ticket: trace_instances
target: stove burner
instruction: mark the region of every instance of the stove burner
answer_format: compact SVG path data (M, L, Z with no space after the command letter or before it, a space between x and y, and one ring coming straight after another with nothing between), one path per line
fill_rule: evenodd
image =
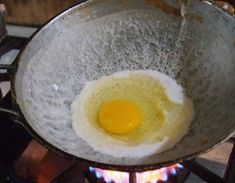
M94 175L96 177L97 181L97 182L108 183L127 183L131 182L140 183L158 183L162 182L166 183L171 182L177 182L177 175L184 170L184 166L178 163L167 167L161 168L156 170L134 173L122 172L118 171L104 170L99 168L89 167L89 169L90 173Z
M143 172L141 173L137 173L137 183L155 183L160 181L167 182L168 182L170 177L173 176L177 176L177 173L182 170L184 169L183 165L182 165L178 163L178 164L173 165L168 167L166 167L156 170Z
M103 182L108 183L114 182L117 183L129 183L129 173L125 172L114 171L108 170L104 170L97 168L89 167L89 171L95 175L97 179L102 180L103 178Z

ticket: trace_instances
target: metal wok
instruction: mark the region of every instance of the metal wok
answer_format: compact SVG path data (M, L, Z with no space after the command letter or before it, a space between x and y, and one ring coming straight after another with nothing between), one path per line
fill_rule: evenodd
M166 1L144 0L92 0L68 9L50 21L35 34L18 57L12 81L13 92L12 96L20 112L16 117L32 134L36 139L48 148L55 151L64 156L97 166L110 169L129 170L137 171L156 168L188 159L207 151L230 136L235 130L235 39L235 19L217 8L206 3L196 0L187 1L187 10L185 18L182 18L177 1L171 0ZM189 133L173 148L162 153L142 158L117 158L96 152L77 136L72 128L71 121L70 106L75 97L83 87L85 82L117 71L143 69L151 69L160 71L177 80L185 89L187 93L194 101L196 116L191 125Z

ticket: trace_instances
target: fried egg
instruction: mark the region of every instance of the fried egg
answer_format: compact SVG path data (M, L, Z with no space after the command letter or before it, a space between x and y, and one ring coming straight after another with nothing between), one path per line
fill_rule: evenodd
M81 92L76 97L71 106L72 122L72 126L78 136L88 144L93 149L98 152L120 158L123 157L142 157L162 152L173 147L178 142L182 139L189 129L190 123L193 119L194 115L193 103L191 99L185 96L183 89L177 82L164 74L157 71L149 70L141 70L133 71L125 70L102 77L96 80L87 82Z

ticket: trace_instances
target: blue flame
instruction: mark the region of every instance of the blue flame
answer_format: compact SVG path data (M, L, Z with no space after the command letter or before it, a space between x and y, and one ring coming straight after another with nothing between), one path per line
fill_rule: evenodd
M106 177L105 182L107 183L111 183L113 181L108 177Z
M185 167L181 164L178 164L178 168L183 169Z
M91 167L89 167L89 171L91 172L95 171L95 168Z
M162 178L162 182L163 180L164 182L168 180L168 177L166 173L163 174L161 180Z
M105 183L111 183L113 182L109 179L107 179L106 178Z
M176 169L171 169L171 174L175 176L176 174L177 176L177 172Z
M98 179L102 178L102 174L101 173L97 171L96 173L95 171L96 176Z

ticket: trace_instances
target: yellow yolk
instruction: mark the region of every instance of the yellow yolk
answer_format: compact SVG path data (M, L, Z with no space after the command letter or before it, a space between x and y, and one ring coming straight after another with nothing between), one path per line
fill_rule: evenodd
M128 100L114 100L103 104L100 109L99 114L99 122L102 128L111 133L118 134L122 134L127 133L137 128L140 124L142 120L142 112L139 106L133 102Z

